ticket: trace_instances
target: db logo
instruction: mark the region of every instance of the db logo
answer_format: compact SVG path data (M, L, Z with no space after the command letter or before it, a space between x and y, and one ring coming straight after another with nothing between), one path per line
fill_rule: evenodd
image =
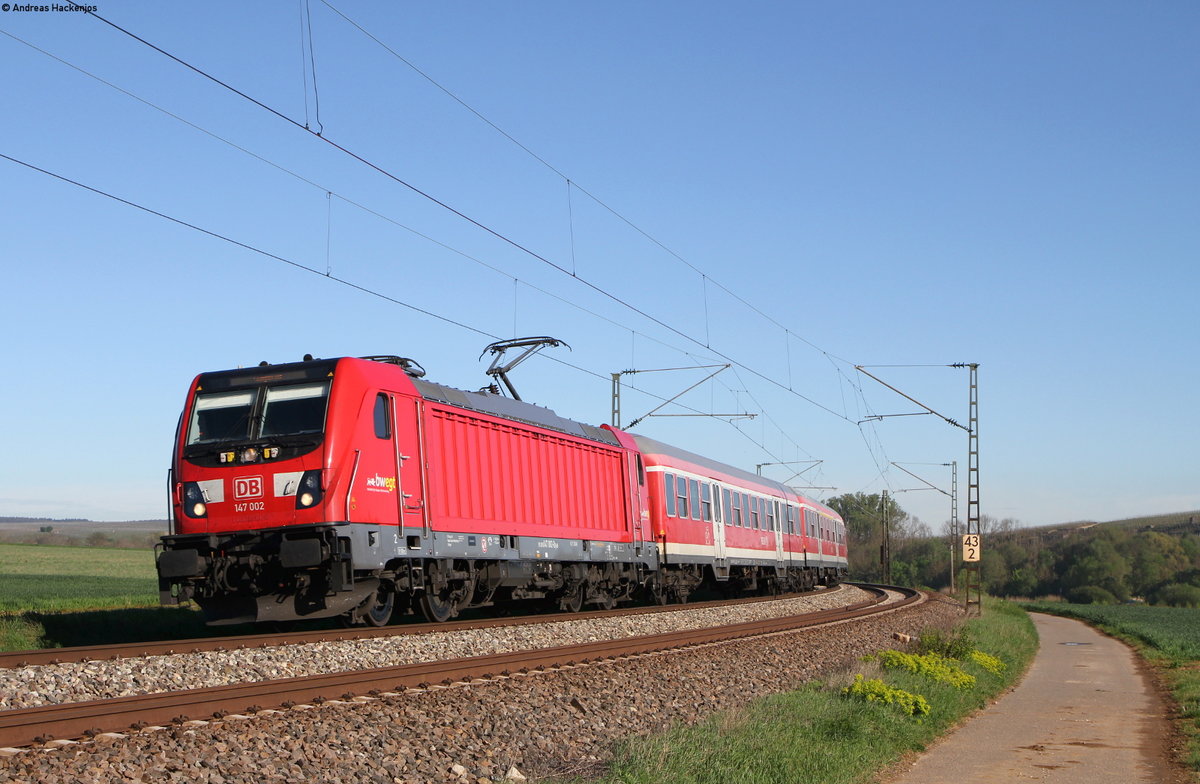
M263 480L261 476L255 476L251 477L240 477L234 479L234 497L238 499L244 499L259 498L263 496Z

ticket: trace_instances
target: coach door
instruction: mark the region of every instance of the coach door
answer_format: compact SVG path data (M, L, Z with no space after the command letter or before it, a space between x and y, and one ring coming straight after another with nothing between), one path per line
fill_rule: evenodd
M787 510L787 506L776 500L768 502L774 504L775 513L773 517L773 522L777 565L783 566L784 556L784 544L783 540L784 522L784 516Z
M703 490L706 495L711 493L711 506L712 512L710 516L713 528L714 556L718 561L723 561L726 557L726 542L721 489L719 485L710 485L706 483Z

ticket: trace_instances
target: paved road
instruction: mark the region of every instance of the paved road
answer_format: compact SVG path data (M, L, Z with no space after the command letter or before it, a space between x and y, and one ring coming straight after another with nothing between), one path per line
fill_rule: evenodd
M1162 705L1129 648L1079 622L1053 616L1033 614L1041 640L1040 649L1027 676L1020 685L921 756L911 768L891 780L890 784L981 784L1035 781L1057 784L1162 784L1185 780L1166 760L1167 723Z

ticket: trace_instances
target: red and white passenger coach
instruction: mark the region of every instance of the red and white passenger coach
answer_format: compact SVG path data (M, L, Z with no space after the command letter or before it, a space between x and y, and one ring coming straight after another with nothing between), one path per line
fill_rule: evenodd
M398 357L322 359L200 374L194 381L181 419L172 466L173 529L162 541L157 562L163 604L196 600L212 624L344 616L353 623L384 624L397 606L417 608L432 620L446 620L464 609L539 598L569 611L650 596L658 601L683 600L705 581L734 592L809 588L842 580L847 569L844 528L836 513L778 483L607 425L596 427L559 417L551 410L488 392L466 392L426 381L417 363Z

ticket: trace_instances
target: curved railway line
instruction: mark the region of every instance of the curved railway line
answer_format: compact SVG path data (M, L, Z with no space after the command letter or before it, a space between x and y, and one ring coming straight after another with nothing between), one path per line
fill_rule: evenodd
M569 613L562 612L434 623L408 623L379 627L360 627L294 631L174 640L140 642L0 652L0 669L38 665L109 660L149 656L273 647L288 645L450 632L468 629L478 629L674 612L683 609L715 608L768 602L780 599L809 596L813 593L790 593L777 596L757 597L645 607L639 607Z
M482 680L515 678L535 671L585 667L599 663L753 637L759 637L886 612L920 602L923 595L913 590L879 586L859 585L873 595L872 599L829 610L707 628L508 653L320 675L28 708L0 712L0 747L11 748L41 744L64 744L78 738L172 724L177 725L339 700L368 701L401 692Z

